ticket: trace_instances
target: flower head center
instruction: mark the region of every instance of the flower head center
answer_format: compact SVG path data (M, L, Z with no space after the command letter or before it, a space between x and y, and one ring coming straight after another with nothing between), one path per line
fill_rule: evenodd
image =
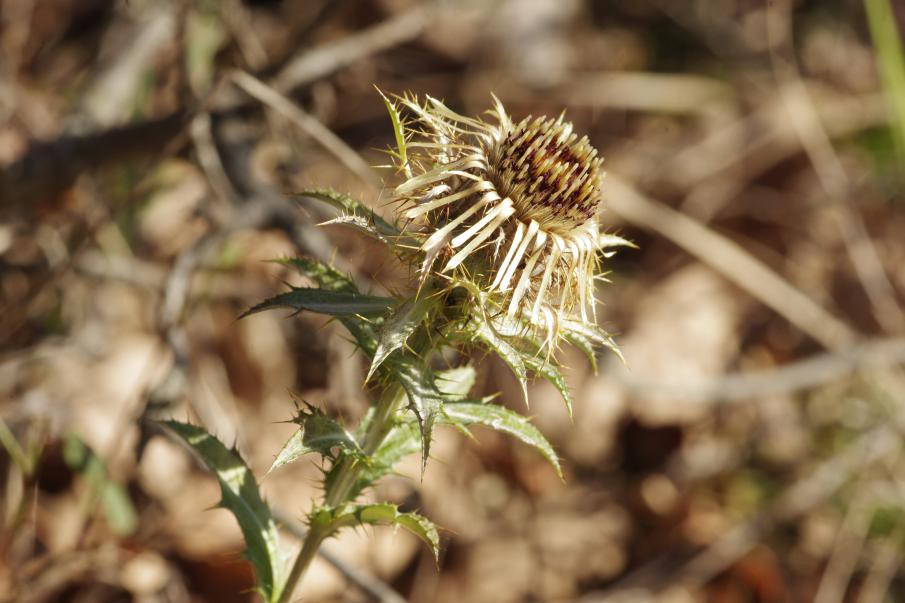
M548 231L566 233L595 216L600 200L600 160L595 149L590 145L586 137L579 138L572 131L572 125L559 119L531 118L529 117L504 130L489 150L490 177L500 194L511 199L521 218L525 220L535 220Z

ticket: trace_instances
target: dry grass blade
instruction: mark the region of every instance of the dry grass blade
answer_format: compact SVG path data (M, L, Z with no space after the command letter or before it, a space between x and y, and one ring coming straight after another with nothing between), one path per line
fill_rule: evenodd
M768 267L730 240L683 214L648 198L617 178L609 175L607 181L608 207L627 221L656 232L678 245L775 311L827 349L840 349L854 342L856 335L846 324L812 300Z
M903 530L901 524L895 531L892 537L886 542L878 543L876 552L873 558L873 563L860 590L859 597L860 603L883 603L887 596L892 579L900 569L902 560L902 550Z
M862 499L853 503L848 510L840 530L836 536L836 540L833 550L814 599L815 603L841 603L844 598L848 585L855 570L865 542L870 522L870 514Z
M775 503L754 517L731 528L713 544L673 571L663 571L661 564L654 562L641 568L620 581L616 587L601 593L601 597L593 600L606 601L640 587L651 593L655 593L670 585L683 584L690 587L699 587L711 580L753 549L763 536L780 524L794 519L823 503L854 476L873 463L900 450L899 434L889 426L879 426L862 435L843 450L814 468L808 475L788 488Z
M332 43L310 50L303 51L289 62L273 80L273 86L280 91L287 92L302 85L315 81L363 58L417 37L430 22L431 14L430 2L417 4L411 9L370 28Z
M319 121L304 111L296 104L273 88L247 73L236 70L232 75L232 81L250 95L287 118L304 132L312 137L360 179L374 190L381 189L381 183L369 166L358 153Z
M816 173L824 191L835 206L834 216L841 232L849 255L864 289L870 299L877 322L889 333L902 333L905 329L905 316L897 301L895 291L886 274L878 253L870 238L862 218L848 203L847 197L851 184L843 166L821 121L808 91L794 66L787 65L774 55L774 67L778 76L788 81L782 87L782 97L790 114L790 121L798 135Z
M889 339L867 342L835 352L829 352L767 370L722 375L709 381L695 382L664 381L653 376L643 376L621 368L615 363L605 372L617 380L634 395L676 401L697 401L704 400L728 402L747 400L792 393L818 387L843 378L855 372L869 372L905 364L905 339Z

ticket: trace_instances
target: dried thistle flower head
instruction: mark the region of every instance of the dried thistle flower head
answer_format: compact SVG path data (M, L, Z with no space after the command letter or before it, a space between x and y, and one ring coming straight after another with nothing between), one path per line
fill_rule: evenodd
M421 278L431 275L473 283L512 320L526 323L530 329L546 331L544 346L555 344L560 320L577 314L585 323L595 316L594 284L599 272L598 252L605 247L626 243L621 238L600 234L597 213L601 198L600 158L585 136L580 138L562 115L556 119L529 117L514 123L497 98L489 121L459 115L429 96L424 103L406 95L390 108L400 124L398 164L406 179L395 190L395 197L406 205L402 215L411 220L409 231L417 235L425 258Z

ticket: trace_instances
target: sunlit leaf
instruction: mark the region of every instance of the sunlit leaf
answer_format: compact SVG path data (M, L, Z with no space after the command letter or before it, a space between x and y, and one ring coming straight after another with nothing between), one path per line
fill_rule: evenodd
M524 362L533 373L540 376L552 384L558 391L562 397L570 418L572 417L573 412L571 395L566 381L559 369L553 362L537 355L525 354L523 357Z
M332 449L338 447L346 451L356 453L360 451L358 444L355 440L337 421L315 409L312 413L300 414L297 420L302 426L303 436L302 441L303 445L310 449L328 457L332 455Z
M346 291L338 291L316 288L292 288L291 291L270 298L246 311L241 317L279 307L285 307L300 311L304 310L324 314L341 316L346 315L371 315L383 313L395 302L392 298L379 297Z
M386 317L377 334L378 342L366 380L370 380L376 370L391 353L403 347L410 336L424 320L433 304L429 297L423 296L417 299L408 300Z
M360 448L354 437L350 434L336 421L313 407L304 412L300 412L295 421L300 427L283 446L267 473L293 462L305 455L314 452L329 458L335 458L333 450L337 449L356 455L360 453Z
M418 419L421 434L422 446L422 475L425 469L430 450L433 428L438 416L442 413L443 399L434 382L433 372L419 359L409 354L404 354L397 352L389 357L385 363L387 371L402 385L408 398L409 406Z
M407 154L407 146L405 136L405 125L395 105L378 89L378 92L385 103L387 109L390 116L394 133L397 148L396 155L406 177L411 179L412 175L411 167L408 163Z
M584 334L572 331L563 331L563 335L566 340L584 353L592 367L593 374L597 375L597 348L590 338L586 337Z
M436 385L442 396L447 400L454 400L466 397L474 386L476 379L476 372L473 366L469 365L464 365L459 367L437 372L435 378Z
M299 274L316 282L324 290L359 293L350 277L340 272L333 267L311 258L303 257L296 257L292 258L281 258L270 261L294 268Z
M611 336L595 325L571 319L564 319L560 321L560 327L561 331L567 340L574 343L584 351L584 345L590 344L591 346L599 348L606 348L615 353L624 363L624 359L617 345ZM583 340L588 343L582 345L575 342Z
M614 234L606 234L602 233L598 235L596 245L598 249L605 249L613 247L626 247L637 248L636 244L624 238Z
M409 531L419 538L429 546L436 559L439 554L439 535L435 524L426 518L416 513L400 513L397 506L389 503L376 503L374 504L352 505L343 508L340 515L336 516L334 525L338 528L364 524L379 525L392 525L399 526Z
M479 317L474 317L474 337L495 352L510 368L514 374L520 386L525 402L528 401L527 381L528 377L527 369L524 359L525 354L517 348L506 338L493 329L486 321Z
M313 451L304 444L304 430L300 427L290 437L280 450L271 466L268 470L268 474L281 467L296 461L303 456Z
M444 411L448 417L465 425L480 424L510 435L535 448L552 464L558 475L562 477L561 469L558 458L551 445L536 427L525 417L504 407L494 404L486 404L471 402L457 402L444 405Z
M377 232L386 237L394 237L400 235L400 230L396 227L376 214L372 209L350 196L328 189L314 189L302 191L293 198L309 198L323 202L332 206L341 211L343 215L360 217L373 226Z
M320 226L335 225L342 225L351 227L374 238L382 243L389 244L390 240L371 222L362 216L358 215L342 215L319 224Z
M284 587L286 578L284 557L280 548L276 524L267 505L262 499L253 475L238 453L229 449L217 439L200 427L175 421L163 421L161 424L176 433L196 451L211 471L216 475L221 487L221 506L231 511L236 518L243 533L246 545L246 556L255 568L259 590L267 602L274 602L278 600Z

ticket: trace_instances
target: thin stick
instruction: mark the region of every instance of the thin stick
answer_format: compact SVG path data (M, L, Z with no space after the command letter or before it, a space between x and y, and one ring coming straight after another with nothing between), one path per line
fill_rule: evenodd
M621 367L620 363L613 362L604 373L616 380L632 394L653 398L665 398L677 402L683 400L733 402L811 389L842 378L856 372L883 369L905 364L905 339L898 338L870 341L835 352L828 352L772 369L741 373L730 373L701 382L672 381L636 374Z
M791 117L790 121L801 140L802 145L811 162L822 188L837 210L833 214L841 233L849 256L871 304L878 323L890 334L905 332L905 316L896 299L896 293L886 274L878 253L870 238L861 215L851 207L846 198L852 185L819 117L806 87L794 66L785 63L774 54L774 68L778 75L788 80L782 88L784 99Z
M274 87L281 92L288 92L295 88L317 80L357 61L362 58L416 38L429 23L431 15L431 2L422 2L409 10L362 31L343 38L335 42L302 52L292 59L288 63L272 81Z
M871 515L863 501L857 501L851 505L847 511L841 527L837 534L833 549L814 598L814 603L841 603L846 593L847 587L855 570L867 536Z
M370 167L359 154L318 120L301 109L298 105L276 90L246 72L234 71L231 75L232 81L250 95L287 118L331 153L360 179L374 190L380 190L382 184Z
M882 603L893 578L901 568L902 555L901 550L902 542L905 532L900 523L889 539L875 544L878 548L874 557L873 564L859 592L859 603Z
M827 349L839 349L850 345L857 336L846 324L819 305L771 269L730 240L684 214L650 199L617 178L608 175L606 181L608 207L628 221L656 232L675 243L775 311Z
M594 600L605 601L616 600L619 595L640 586L650 593L655 593L667 586L680 584L693 588L705 584L749 552L763 535L781 523L798 517L821 504L842 487L850 478L871 464L901 449L900 436L891 425L882 425L865 433L839 453L821 463L807 476L790 486L778 500L766 510L730 529L712 545L677 568L664 570L663 562L654 562L640 568L611 588L595 596Z

